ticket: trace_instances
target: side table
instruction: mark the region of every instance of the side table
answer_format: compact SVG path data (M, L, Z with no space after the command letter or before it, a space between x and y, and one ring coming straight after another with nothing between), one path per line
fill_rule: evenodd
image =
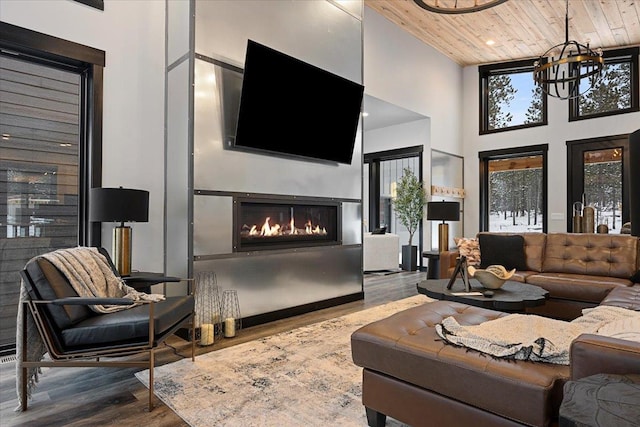
M427 274L427 279L440 279L439 265L440 255L439 251L422 251L422 257L428 259Z
M166 276L162 273L144 272L134 271L130 275L121 277L125 283L138 291L150 293L150 287L156 284L168 282L179 282L183 279L171 276Z

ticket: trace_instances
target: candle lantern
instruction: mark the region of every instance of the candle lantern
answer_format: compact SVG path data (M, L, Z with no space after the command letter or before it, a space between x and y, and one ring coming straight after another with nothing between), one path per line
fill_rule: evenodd
M238 298L237 291L233 290L224 290L222 296L222 316L224 335L226 338L234 337L241 328L241 317Z
M220 337L222 333L221 301L216 276L214 272L198 272L195 278L195 315L196 341L202 346L214 345L215 337Z

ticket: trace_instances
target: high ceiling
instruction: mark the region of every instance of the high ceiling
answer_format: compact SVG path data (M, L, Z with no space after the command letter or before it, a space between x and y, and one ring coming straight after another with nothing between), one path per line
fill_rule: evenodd
M482 11L457 15L433 13L421 8L412 0L364 0L365 5L376 11L395 24L463 66L539 57L550 48L565 41L566 0L511 0ZM569 39L585 44L589 41L591 48L606 48L640 45L640 0L569 0ZM440 4L464 3L472 0L439 0ZM494 45L488 45L487 40L494 40Z

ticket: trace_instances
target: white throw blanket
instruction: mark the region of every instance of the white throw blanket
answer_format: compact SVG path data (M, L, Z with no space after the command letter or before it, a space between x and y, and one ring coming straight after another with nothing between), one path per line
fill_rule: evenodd
M68 249L61 249L42 255L46 259L62 272L79 296L86 297L127 298L140 302L145 300L158 301L165 299L163 294L148 294L140 292L125 284L123 280L114 274L108 261L96 248L88 247L77 247ZM27 329L27 348L26 361L38 361L43 359L46 352L46 348L37 329L30 310L25 310L24 303L30 299L23 282L21 287L17 317L16 340L16 389L18 396L18 406L15 411L21 411L20 392L22 385L20 371L22 367L21 362L24 351L22 344L22 322L26 315ZM27 384L27 398L31 397L32 391L38 381L40 370L36 368L29 368L25 380ZM139 304L132 305L95 305L89 306L92 310L101 313L109 313L134 307Z
M462 326L452 317L445 318L441 324L436 325L436 332L446 342L475 350L499 358L536 361L565 365L569 365L569 353L571 342L581 334L586 333L596 334L607 325L625 318L640 318L640 312L612 306L599 306L583 310L582 316L570 322L546 318L536 315L512 314L477 325Z

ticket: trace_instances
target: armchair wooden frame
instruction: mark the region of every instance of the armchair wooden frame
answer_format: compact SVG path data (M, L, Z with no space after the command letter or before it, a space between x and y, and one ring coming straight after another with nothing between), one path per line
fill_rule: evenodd
M149 372L149 394L148 411L153 410L154 371L156 352L169 336L185 325L189 324L191 343L191 360L195 361L195 349L194 310L167 329L158 334L155 328L155 316L157 303L152 301L143 301L148 308L148 340L137 339L106 344L98 344L81 348L66 349L61 343L58 330L46 307L52 306L125 305L135 304L132 300L125 298L102 298L68 297L47 300L40 298L29 272L25 269L19 272L31 298L24 302L22 322L18 327L22 328L22 343L21 369L20 373L22 377L20 395L22 409L27 410L27 384L28 368L51 367L78 367L147 368ZM31 315L51 360L46 359L38 361L27 360L27 347L28 343L27 328L27 309Z

